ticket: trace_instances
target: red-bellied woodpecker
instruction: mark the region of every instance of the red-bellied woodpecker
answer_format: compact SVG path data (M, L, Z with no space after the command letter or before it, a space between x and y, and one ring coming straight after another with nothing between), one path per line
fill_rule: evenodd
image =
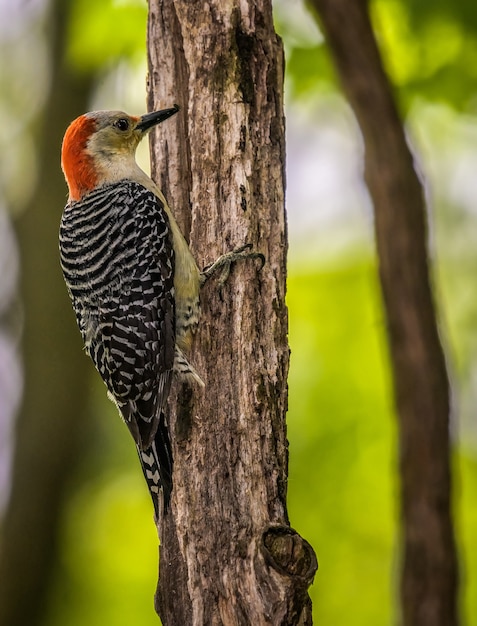
M225 255L201 274L185 240L160 190L135 162L135 152L139 143L151 128L175 114L180 109L175 107L136 117L117 111L98 111L85 114L73 121L66 131L62 148L62 167L69 189L69 198L62 217L60 229L60 259L66 283L86 349L107 387L135 441L157 517L163 492L163 509L167 510L172 488L172 457L168 426L164 410L174 370L204 386L202 381L185 356L199 319L199 293L201 284L218 268L227 268L233 260L246 256L263 259L262 255L248 252L249 245Z

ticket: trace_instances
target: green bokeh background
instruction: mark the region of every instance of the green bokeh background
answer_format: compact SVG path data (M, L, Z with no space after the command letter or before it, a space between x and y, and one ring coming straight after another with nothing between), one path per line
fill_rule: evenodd
M399 515L396 430L385 322L379 290L370 213L357 211L364 235L342 242L347 220L314 223L317 232L294 228L296 216L303 210L318 216L323 207L297 207L289 197L290 244L288 293L291 357L288 433L290 444L289 503L290 523L314 546L321 566L311 589L315 623L324 626L380 626L398 623L397 592L399 564ZM475 295L477 215L471 165L477 165L477 11L473 2L462 0L372 0L370 7L381 50L425 178L430 201L431 245L435 290L453 382L454 512L462 570L461 611L467 626L477 626L477 431L475 422L477 321L477 300ZM157 542L151 508L133 446L97 378L92 375L91 410L100 425L97 441L77 481L62 520L61 553L56 586L51 590L47 626L119 626L158 624L152 603L157 574ZM98 78L91 106L144 109L146 5L136 0L93 2L76 0L68 28L68 61L73 71L95 71ZM276 28L284 40L287 61L286 94L289 137L296 123L327 126L328 121L313 114L323 100L341 98L328 54L317 27L300 1L275 1ZM12 110L21 77L0 98L4 111ZM48 27L41 15L32 22L40 46ZM29 154L28 127L18 141L19 159ZM20 211L22 199L12 192L10 205ZM349 122L350 115L342 101L343 115ZM354 149L359 156L361 147L357 138Z

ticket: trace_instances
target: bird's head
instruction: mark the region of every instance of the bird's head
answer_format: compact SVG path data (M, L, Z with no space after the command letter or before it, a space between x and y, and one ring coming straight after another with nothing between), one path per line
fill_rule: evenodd
M135 166L135 154L138 144L151 128L178 112L179 107L175 104L174 107L147 114L140 117L132 116L120 111L97 111L84 114L74 120L67 129L62 144L61 166L69 189L70 200L79 200L82 196L100 185L127 177Z

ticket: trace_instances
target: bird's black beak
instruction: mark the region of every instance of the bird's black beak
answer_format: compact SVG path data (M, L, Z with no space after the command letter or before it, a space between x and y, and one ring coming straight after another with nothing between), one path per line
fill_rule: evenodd
M165 109L158 111L146 114L141 117L139 122L136 126L136 129L145 132L154 126L166 120L177 113L179 111L179 107L176 103L172 108Z

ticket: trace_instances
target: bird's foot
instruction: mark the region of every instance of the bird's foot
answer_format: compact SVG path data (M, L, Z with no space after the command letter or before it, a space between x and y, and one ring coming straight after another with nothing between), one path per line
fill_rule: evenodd
M220 272L220 276L218 280L219 291L223 287L229 276L232 264L239 260L248 259L260 259L260 264L259 271L262 269L265 263L265 256L261 253L252 251L252 244L245 244L221 256L213 263L205 267L201 273L200 278L202 287L212 276Z

